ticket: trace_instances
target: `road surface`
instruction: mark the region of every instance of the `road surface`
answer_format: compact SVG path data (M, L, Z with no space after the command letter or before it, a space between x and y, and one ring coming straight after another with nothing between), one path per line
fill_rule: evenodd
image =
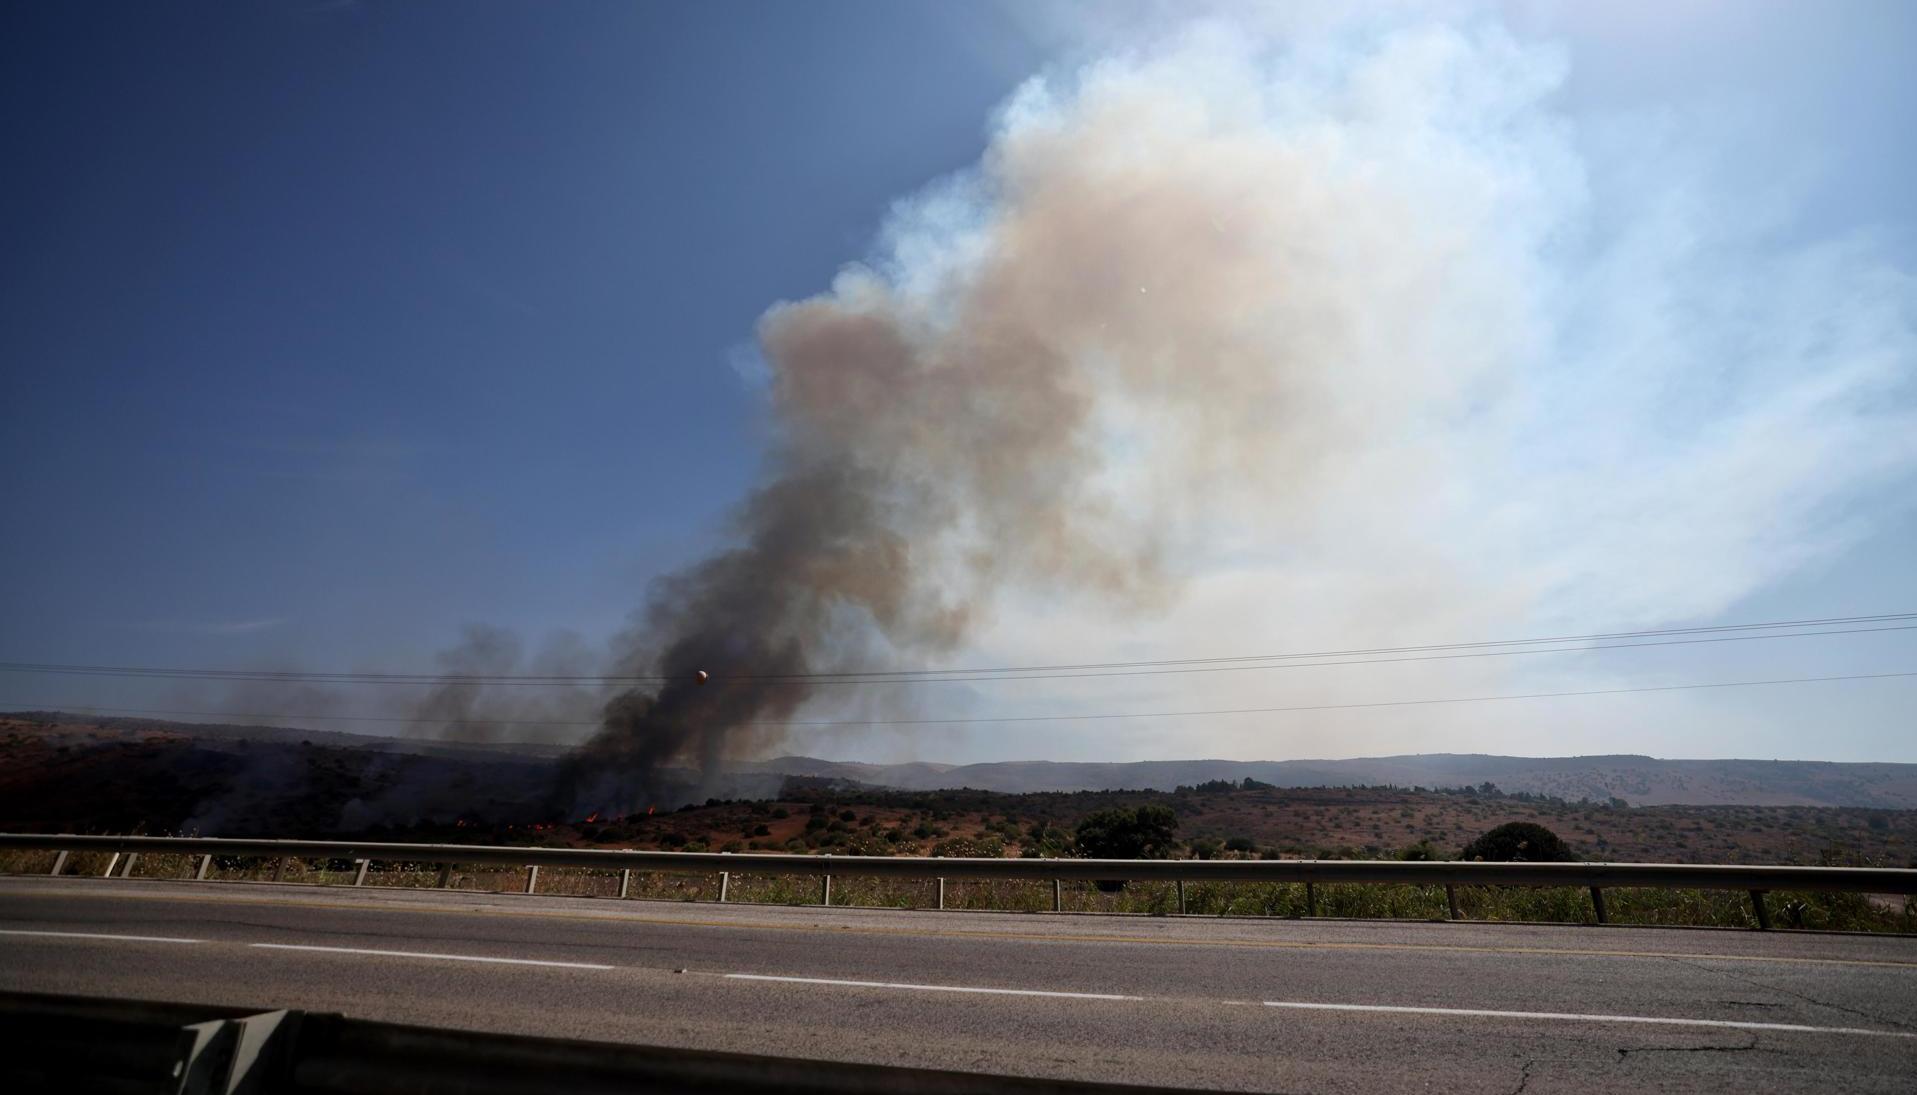
M0 878L0 989L343 1012L361 1018L483 1030L966 1070L1231 1089L1301 1092L1441 1091L1494 1093L1611 1090L1815 1092L1917 1090L1917 939L1700 930L1089 916L797 908L260 884L17 877Z

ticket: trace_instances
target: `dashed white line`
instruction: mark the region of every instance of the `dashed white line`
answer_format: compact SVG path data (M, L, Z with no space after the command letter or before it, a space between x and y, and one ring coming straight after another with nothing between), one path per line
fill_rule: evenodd
M1917 1038L1917 1033L1883 1029L1848 1027L1826 1027L1809 1025L1691 1018L1545 1012L1286 1001L1263 1001L1264 1006L1283 1009L1444 1016L1458 1016L1560 1021L1682 1026L1748 1030L1877 1036L1900 1038Z
M845 987L873 988L931 992L1000 995L1118 1001L1141 1001L1144 997L1130 995L985 987L936 985L802 977L732 973L722 975L725 979L751 981L806 984Z
M193 944L203 942L202 940L187 938L42 930L8 929L0 929L0 935L63 938L178 944Z
M368 956L423 959L590 970L611 970L617 967L605 964L570 962L426 952L270 943L252 943L246 945L253 948L285 951L318 952Z

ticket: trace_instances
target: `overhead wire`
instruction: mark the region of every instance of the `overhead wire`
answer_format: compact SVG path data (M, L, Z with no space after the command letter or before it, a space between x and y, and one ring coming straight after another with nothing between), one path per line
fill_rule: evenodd
M1340 703L1170 711L1153 711L942 718L825 720L791 720L742 724L762 728L928 726L1108 720L1142 718L1176 718L1309 712L1580 697L1891 679L1917 677L1917 670L1891 672L1619 687L1614 688ZM279 719L299 721L336 721L374 723L444 723L463 726L597 727L599 722L528 719L452 719L390 716L202 711L104 707L85 705L32 703L12 714L78 712L233 719Z
M973 669L874 670L781 674L728 673L714 666L713 683L771 683L803 685L866 684L977 683L990 681L1176 675L1275 669L1433 661L1554 653L1566 653L1906 631L1917 629L1915 612L1548 637L1225 657L1077 663ZM0 662L0 673L374 685L465 684L512 686L568 686L661 684L686 678L663 675L598 675L453 674L295 671ZM1851 624L1884 625L1787 631L1782 629ZM1647 638L1647 642L1613 642L1607 640Z

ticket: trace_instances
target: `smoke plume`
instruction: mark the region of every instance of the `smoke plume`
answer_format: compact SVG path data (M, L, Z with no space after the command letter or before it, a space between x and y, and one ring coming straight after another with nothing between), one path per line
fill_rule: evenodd
M1804 532L1837 501L1907 471L1917 456L1908 415L1882 400L1910 370L1910 282L1853 249L1764 260L1678 183L1652 196L1632 192L1629 143L1611 132L1613 167L1600 166L1548 101L1564 77L1564 57L1496 29L1419 28L1286 46L1215 26L1022 88L1001 111L979 164L898 206L871 261L844 269L826 294L772 307L759 322L758 343L775 434L762 483L737 509L731 548L661 581L617 653L618 671L663 681L611 697L601 729L571 758L560 796L576 807L642 808L653 772L675 760L705 768L766 745L817 692L805 675L940 660L988 628L1006 597L1143 612L1172 606L1193 574L1255 568L1301 576L1295 599L1344 624L1378 606L1459 633L1484 621L1570 616L1621 624L1714 612L1807 557ZM1772 315L1834 332L1817 343L1765 327ZM1800 444L1791 460L1766 440L1783 432Z
M1477 246L1488 218L1524 215L1527 177L1478 178L1476 161L1449 167L1464 138L1432 127L1422 148L1408 146L1400 110L1433 111L1373 86L1404 58L1378 57L1349 75L1342 119L1275 98L1261 63L1214 36L1156 58L1095 65L1063 92L1035 81L1006 108L981 165L898 212L881 259L843 271L828 294L771 308L758 329L777 434L765 481L736 512L737 546L660 582L625 660L628 672L660 674L665 684L618 694L570 772L576 796L630 796L659 764L680 757L710 768L808 701L802 676L958 649L1009 586L1073 591L1142 608L1166 601L1209 513L1232 503L1280 512L1307 504L1349 438L1397 429L1407 418L1444 413L1481 369L1509 354L1524 330L1523 258ZM1483 140L1528 121L1490 117Z

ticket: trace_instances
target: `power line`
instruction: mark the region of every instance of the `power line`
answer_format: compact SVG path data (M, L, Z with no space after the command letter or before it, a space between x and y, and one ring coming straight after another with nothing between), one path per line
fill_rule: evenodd
M1454 662L1463 658L1509 658L1523 654L1585 654L1599 650L1639 650L1653 646L1695 646L1709 642L1748 642L1775 639L1815 639L1829 635L1878 635L1887 631L1917 631L1917 622L1883 627L1859 627L1751 635L1706 635L1689 639L1660 639L1650 642L1595 642L1581 646L1544 646L1481 650L1491 642L1458 642L1449 646L1425 646L1419 650L1460 650L1454 654L1409 654L1395 658L1352 658L1304 662L1304 658L1330 658L1334 652L1294 655L1292 661L1240 665L1186 665L1164 669L1095 669L1065 673L1004 673L982 677L885 677L814 675L715 675L710 681L716 685L953 685L991 681L1064 681L1094 677L1170 677L1195 673L1238 673L1252 669L1314 669L1336 665L1389 665L1407 662ZM497 685L503 687L586 687L590 685L656 685L673 681L673 677L521 677L517 675L447 675L438 678L422 673L302 673L232 669L152 669L103 665L54 665L5 662L0 667L4 673L43 673L136 679L189 679L193 681L273 681L311 685ZM1740 627L1782 627L1765 623L1749 623ZM1688 635L1690 629L1678 629L1673 635ZM1883 619L1913 619L1916 614Z
M872 720L796 720L740 724L760 728L925 726L1105 720L1141 718L1173 718L1308 712L1579 697L1889 679L1917 677L1917 670L1910 671L1719 682L1706 682L1620 688L1307 705L1200 710L985 717ZM465 726L523 726L595 728L601 723L558 720L428 719L403 716L371 716L277 713L241 713L101 707L65 704L32 704L31 712L59 713L65 711L207 717L229 719L271 719L389 723L441 722Z
M1746 634L1721 634L1727 631L1748 631L1804 626L1820 622L1843 623L1917 619L1917 612L1881 616L1738 625L1526 640L1500 640L1364 650L1121 663L1094 663L1055 667L1058 671L968 671L990 675L946 676L957 670L933 670L827 674L716 675L710 679L717 684L855 685L949 683L1175 675L1450 660L1555 653L1566 653L1907 631L1917 630L1917 624ZM684 677L591 675L567 676L351 673L76 665L0 662L0 672L158 679L228 680L303 683L410 685L569 686L658 684ZM1694 635L1643 642L1600 642L1595 640L1631 636ZM1456 651L1378 657L1400 651ZM1585 642L1584 646L1540 646L1535 644ZM1166 668L1110 668L1106 666L1161 666ZM1328 661L1346 654L1362 656Z

